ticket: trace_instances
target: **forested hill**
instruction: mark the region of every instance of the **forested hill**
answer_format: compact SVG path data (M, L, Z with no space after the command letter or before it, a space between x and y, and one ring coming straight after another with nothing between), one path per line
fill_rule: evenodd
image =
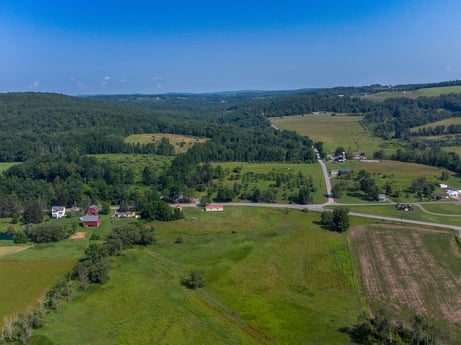
M166 132L206 136L217 129L209 126L198 125L187 120L178 121L155 113L130 108L100 100L81 98L49 93L9 93L0 95L0 120L2 124L0 128L0 161L23 161L36 155L42 155L55 152L69 148L77 149L83 153L96 153L119 152L123 151L123 138L130 134L141 133Z
M80 98L48 93L12 93L0 95L0 139L2 143L0 147L0 161L25 161L32 157L67 151L76 151L82 154L133 152L133 145L123 143L126 136L136 133L165 133L182 134L206 137L211 139L206 143L197 145L191 150L189 157L191 162L240 160L249 161L315 161L310 139L288 132L278 132L271 128L269 121L253 106L247 106L245 102L234 109L220 110L221 102L213 103L197 100L189 100L185 103L188 108L197 109L203 106L203 111L196 113L190 110L182 116L181 111L185 109L176 103L165 105L165 109L151 110L144 107L137 107L121 102L110 102L105 99Z

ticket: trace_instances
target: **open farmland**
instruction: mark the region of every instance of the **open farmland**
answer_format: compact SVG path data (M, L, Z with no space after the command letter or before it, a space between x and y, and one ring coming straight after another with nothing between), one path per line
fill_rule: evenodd
M350 149L356 153L364 152L368 155L372 155L374 152L379 150L382 139L374 137L365 129L361 125L362 116L331 115L319 114L321 115L289 116L281 118L272 118L271 122L280 129L292 130L302 135L309 136L312 140L324 142L325 152L329 153L334 151L338 146L343 146L346 150Z
M453 233L414 227L401 227L393 225L369 225L354 227L351 232L353 246L361 267L362 278L372 310L383 308L387 309L398 318L405 320L409 319L414 312L426 315L431 319L443 320L441 325L444 331L451 336L450 344L460 344L461 306L461 299L459 293L461 286L461 264L460 255L451 242L453 237Z
M401 190L400 198L390 198L394 201L409 202L421 201L415 195L410 193L407 197L407 190L411 185L413 181L421 177L425 177L427 181L436 185L435 193L445 193L442 189L438 187L438 183L445 183L454 189L461 189L461 179L454 173L448 171L448 180L442 182L440 179L443 169L415 163L401 162L388 160L384 160L377 162L362 162L355 160L350 160L345 163L327 163L328 170L346 168L353 173L357 173L361 170L371 173L377 184L382 189L386 183L390 183L392 190ZM354 196L350 197L345 192L342 197L336 200L341 203L351 203L364 201ZM332 185L336 183L336 178L331 178Z
M10 167L14 165L18 164L20 163L10 162L0 162L0 173L1 173L6 170L10 168Z
M311 176L316 190L312 195L313 199L313 203L322 203L326 201L326 187L320 165L316 163L310 164L272 163L223 162L215 164L221 166L225 172L225 178L221 179L214 179L213 183L217 185L222 185L232 189L234 183L239 182L242 186L241 192L251 192L255 189L265 190L270 188L275 192L277 202L288 203L288 199L289 195L296 194L298 190L295 181L296 177L300 173L307 177ZM283 180L277 188L276 184L277 175L284 176Z
M37 300L41 297L54 285L59 281L65 278L66 274L71 270L76 261L75 259L23 260L10 260L8 255L0 257L0 295L2 298L0 305L0 321L5 316L23 312L33 307L37 304Z
M422 96L427 97L434 97L439 96L443 94L457 93L461 93L461 86L456 86L437 87L429 88L424 88L416 90L402 91L389 91L379 92L374 94L370 94L362 97L364 99L372 100L377 101L383 101L390 98L397 98L404 97L408 98L415 99Z
M442 120L434 122L424 125L416 127L411 128L411 132L416 132L420 129L431 127L434 128L438 126L443 126L447 127L451 125L461 125L461 117L451 117L453 118L449 118Z
M35 332L57 344L251 344L346 344L350 339L338 329L353 324L362 307L361 299L349 252L348 235L323 230L316 224L320 218L318 213L260 208L225 207L224 212L208 213L196 208L185 208L186 219L169 223L154 222L158 243L144 249L133 249L112 260L111 280L105 286L93 286L89 294L79 294L59 312L46 318L46 327ZM198 290L189 290L180 284L181 279L194 268L205 271L206 286ZM174 243L178 237L183 237L183 244Z
M137 144L135 143L146 144L152 143L155 144L159 144L162 139L164 138L168 139L170 144L172 144L175 148L175 153L184 153L196 143L202 143L207 141L207 138L202 138L190 136L182 135L171 134L161 133L155 133L153 134L134 134L129 136L125 138L125 143L130 143Z

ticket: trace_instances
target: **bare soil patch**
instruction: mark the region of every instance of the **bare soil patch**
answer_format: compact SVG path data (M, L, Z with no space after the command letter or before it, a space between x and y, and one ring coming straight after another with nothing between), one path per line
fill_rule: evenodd
M77 232L75 233L68 238L73 239L81 239L86 237L87 235L87 233L85 232Z
M358 226L351 230L352 243L360 265L362 281L367 293L369 302L373 309L383 307L399 315L406 311L412 310L418 313L454 324L461 324L461 259L452 244L452 233L425 228L384 225Z
M0 256L3 256L18 252L25 250L31 247L32 246L7 246L3 247L0 247Z

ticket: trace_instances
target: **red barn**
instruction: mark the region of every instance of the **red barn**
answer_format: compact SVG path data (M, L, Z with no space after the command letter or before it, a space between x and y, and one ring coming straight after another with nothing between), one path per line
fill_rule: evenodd
M98 206L94 205L91 205L88 209L88 210L87 214L90 215L94 215L98 214L99 210Z
M99 227L101 222L101 217L96 215L88 215L81 217L81 219L82 222L84 227Z

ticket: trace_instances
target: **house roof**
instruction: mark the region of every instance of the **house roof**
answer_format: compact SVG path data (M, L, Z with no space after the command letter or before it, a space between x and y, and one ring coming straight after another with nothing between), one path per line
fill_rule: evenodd
M206 208L223 208L223 205L206 205Z
M81 216L81 221L84 222L97 222L100 217L95 215L86 215L82 217Z
M65 210L65 207L63 206L52 206L52 211L55 211L56 212Z

